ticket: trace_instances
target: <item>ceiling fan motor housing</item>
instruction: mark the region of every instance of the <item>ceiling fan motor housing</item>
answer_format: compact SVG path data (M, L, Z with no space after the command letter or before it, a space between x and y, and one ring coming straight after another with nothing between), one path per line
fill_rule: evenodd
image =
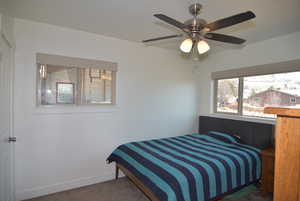
M196 3L189 6L189 12L194 16L193 18L188 20L184 22L184 25L191 31L193 39L199 38L201 34L201 30L202 30L206 27L204 26L208 23L205 20L197 17L199 15L202 8L202 5L198 3Z
M193 18L191 19L190 19L184 22L185 26L189 28L192 32L199 32L204 28L207 23L204 19L198 18Z

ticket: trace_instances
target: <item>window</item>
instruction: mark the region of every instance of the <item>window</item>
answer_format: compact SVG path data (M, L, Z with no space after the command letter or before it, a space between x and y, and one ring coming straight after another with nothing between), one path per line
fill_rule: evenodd
M93 69L89 68L90 69L83 69L81 76L82 93L81 94L81 102L84 104L111 104L112 102L112 74L114 74L110 71Z
M73 104L75 103L74 90L75 90L74 85L76 84L72 83L56 82L56 103L59 104Z
M291 97L290 99L290 103L296 103L296 98L295 97Z
M116 72L115 64L113 63L98 61L75 58L58 56L53 55L37 54L37 99L38 105L111 105L115 103L115 94Z
M263 113L264 107L273 106L300 106L300 101L298 101L300 96L300 72L290 72L288 73L279 73L264 75L246 76L242 76L238 78L220 79L215 79L215 108L215 112L219 112L231 114L236 114L245 116L266 117L275 117L272 115Z
M217 91L218 91L217 96L217 111L220 112L234 113L238 113L238 93L239 79L237 78L233 79L230 79L218 80Z

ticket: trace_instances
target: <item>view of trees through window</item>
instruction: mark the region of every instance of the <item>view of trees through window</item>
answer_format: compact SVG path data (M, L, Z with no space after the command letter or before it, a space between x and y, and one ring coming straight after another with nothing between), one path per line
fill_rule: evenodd
M247 77L231 79L225 79L217 81L217 101L216 110L217 112L236 113L248 116L269 117L275 117L272 115L264 114L263 111L264 108L270 106L300 106L300 72L293 72L291 73L285 73L256 76ZM239 90L239 82L242 82L243 89L239 91L243 94L238 94ZM242 103L241 111L238 110L238 105Z
M218 90L217 88L218 93L217 97L218 105L218 112L223 112L238 113L238 93L239 79L237 78L233 79L229 79L221 80L218 81Z

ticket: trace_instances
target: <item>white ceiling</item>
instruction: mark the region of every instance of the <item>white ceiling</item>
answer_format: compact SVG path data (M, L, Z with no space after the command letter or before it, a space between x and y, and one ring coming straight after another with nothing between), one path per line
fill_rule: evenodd
M202 12L200 16L210 22L242 12L249 10L253 11L257 17L253 20L240 24L230 28L219 30L220 33L230 34L247 39L247 43L251 43L286 34L300 30L300 0L226 0L222 1L218 0L118 0L4 0L9 2L9 13L15 17L27 19L71 28L99 34L137 42L145 39L177 33L181 33L178 29L165 24L152 16L156 13L162 13L179 20L183 22L191 17L187 9L190 4L196 2L203 4ZM153 43L151 45L167 48L175 48L179 46L179 39L171 39ZM209 42L212 46L218 49L229 48L237 48L236 46L215 42Z

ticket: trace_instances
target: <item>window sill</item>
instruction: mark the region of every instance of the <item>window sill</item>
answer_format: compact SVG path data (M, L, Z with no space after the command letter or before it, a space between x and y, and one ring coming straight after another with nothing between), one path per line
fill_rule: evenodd
M259 123L263 123L275 125L276 119L269 118L257 117L244 116L228 114L220 113L210 113L208 116L212 117L223 118L237 120L253 122Z
M47 106L37 106L34 108L33 113L34 115L38 115L65 114L75 114L94 113L114 113L118 111L120 109L118 105L83 105L79 106L75 105L51 105Z

